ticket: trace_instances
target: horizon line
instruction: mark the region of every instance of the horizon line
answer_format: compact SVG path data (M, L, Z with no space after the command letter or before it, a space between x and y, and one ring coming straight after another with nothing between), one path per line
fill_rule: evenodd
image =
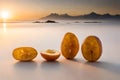
M64 13L60 14L62 13L52 12L45 16L41 17L35 17L37 18L33 17L35 18L23 19L18 18L20 19L8 19L8 20L21 21L19 20L23 21L30 20L41 19L48 16L52 14L56 14L60 16L63 15L74 16L72 17L83 16L88 15L94 13L102 16L103 15L108 14L112 16L116 16L116 15L120 16L120 14L112 14L108 12L106 13L100 13L93 11L88 13L76 15L70 15L70 13ZM2 18L0 18L0 21L2 21ZM34 16L36 16L35 14Z
M78 16L87 15L93 13L95 13L101 15L109 14L114 16L115 15L120 15L120 13L113 14L108 12L106 13L100 13L94 11L87 13L83 14L75 15L74 16ZM70 15L70 13L63 13L61 14L56 12L52 12L49 14L45 16L47 16L51 14L55 14L62 15L67 14L71 16L72 16L74 15Z

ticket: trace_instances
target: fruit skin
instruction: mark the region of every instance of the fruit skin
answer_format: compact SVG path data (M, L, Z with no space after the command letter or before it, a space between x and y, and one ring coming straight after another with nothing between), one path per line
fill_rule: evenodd
M68 32L67 32L64 37L61 44L61 51L63 56L67 59L73 59L77 54L79 50L79 43L78 39L74 33Z
M22 61L30 61L34 59L37 55L38 54L36 50L34 48L30 47L20 47L18 48L17 48L13 50L13 55L12 53L13 57L14 58L17 60Z
M60 52L56 51L58 53L55 53L47 52L49 50L46 50L46 52L41 52L42 53L40 53L43 58L48 61L54 61L60 57ZM45 55L45 53L46 53L46 54Z
M41 56L48 61L54 61L60 57L60 55L61 54L57 55L52 56L54 55L49 55L41 53Z
M95 62L96 61L101 57L102 53L102 44L100 40L97 36L88 36L83 43L81 48L83 57L90 62Z

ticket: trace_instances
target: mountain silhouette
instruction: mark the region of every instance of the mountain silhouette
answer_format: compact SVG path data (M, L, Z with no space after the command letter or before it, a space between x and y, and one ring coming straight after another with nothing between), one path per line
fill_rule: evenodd
M61 15L56 13L52 13L49 15L42 18L40 19L47 19L52 20L50 19L55 20L74 20L87 19L113 19L118 20L119 19L120 21L120 15L112 15L108 13L106 14L100 14L93 12L91 12L91 13L83 15L73 16L68 15L67 13L65 14L61 14Z
M51 14L47 16L42 18L43 19L71 19L73 17L67 14L62 14L60 15L56 13L51 13Z

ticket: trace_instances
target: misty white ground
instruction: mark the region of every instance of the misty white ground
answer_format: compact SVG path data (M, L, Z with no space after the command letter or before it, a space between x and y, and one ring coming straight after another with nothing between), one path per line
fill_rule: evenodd
M75 23L75 21L70 21L66 22L52 23L9 23L6 24L0 23L0 80L119 80L120 78L120 23L115 21L102 21L102 23L84 23L84 21L79 21L79 23ZM82 57L81 50L80 48L78 55L75 58L75 60L67 60L63 57L62 56L55 62L46 62L40 55L40 54L35 58L33 62L19 62L14 59L13 60L12 53L13 49L23 46L30 46L36 48L39 54L41 50L48 49L53 49L60 50L60 48L61 42L63 37L66 32L72 32L76 34L79 40L80 45L80 47L86 37L90 35L95 35L99 37L101 39L103 47L103 52L101 57L98 62L94 63L89 63Z

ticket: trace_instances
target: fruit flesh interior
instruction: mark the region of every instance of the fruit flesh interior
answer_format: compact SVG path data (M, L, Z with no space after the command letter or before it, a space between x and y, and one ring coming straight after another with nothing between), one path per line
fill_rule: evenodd
M55 50L51 50L49 49L45 51L50 54L55 54L57 52Z

